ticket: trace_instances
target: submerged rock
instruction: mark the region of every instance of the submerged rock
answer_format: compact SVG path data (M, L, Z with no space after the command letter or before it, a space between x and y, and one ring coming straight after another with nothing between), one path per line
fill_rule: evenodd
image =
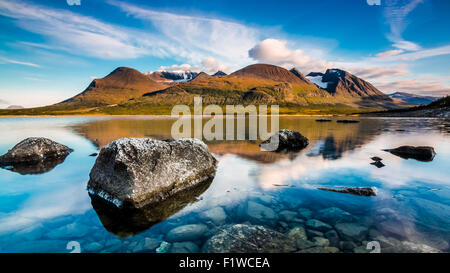
M365 196L376 196L377 189L375 188L377 187L353 187L355 188L347 187L343 187L339 189L325 188L318 188L321 190L337 192L342 193L348 193L356 195Z
M23 174L39 174L47 172L54 168L58 164L62 163L65 159L73 150L66 146L43 137L30 137L20 142L5 154L0 157L0 166L12 171L13 171Z
M268 221L273 221L277 219L277 215L274 211L274 210L269 207L263 205L259 203L252 201L248 201L246 205L243 207L244 211L243 215L246 219L248 217L250 220L262 223Z
M299 151L304 148L309 144L309 140L299 132L286 129L282 129L276 133L268 139L264 141L259 145L264 149L269 151L280 152L294 152Z
M88 183L88 191L112 202L119 206L126 206L140 208L152 203L157 203L181 191L191 188L200 183L214 177L216 169L217 161L209 151L208 147L201 141L196 139L165 140L161 141L148 138L122 138L114 141L102 148L93 168L90 173L90 179Z
M331 207L329 208L323 209L318 211L316 216L314 217L316 218L323 221L329 222L333 224L335 224L339 222L348 222L353 220L353 219L352 215L348 212L336 207Z
M419 161L423 161L427 162L433 160L436 154L434 148L429 146L420 146L416 147L412 146L400 146L400 147L393 149L387 149L383 150L391 153L402 158L407 159L411 158Z
M293 241L302 240L307 240L307 235L305 229L301 226L299 226L292 229L287 233L287 237L293 240Z
M317 119L314 121L319 122L330 122L333 120L327 119Z
M317 230L322 232L330 230L332 227L329 225L321 221L315 219L311 219L307 221L306 222L306 226L312 229Z
M203 246L203 252L210 253L267 253L292 252L296 250L295 241L293 241L286 236L280 233L262 226L257 225L235 224L237 225L230 226L210 238Z
M203 237L205 233L207 230L207 226L202 224L188 224L190 225L185 225L177 227L169 231L167 235L166 236L166 240L169 242L195 241Z
M339 223L335 225L335 228L342 238L349 240L362 240L368 233L368 228L364 226L362 226L356 223Z

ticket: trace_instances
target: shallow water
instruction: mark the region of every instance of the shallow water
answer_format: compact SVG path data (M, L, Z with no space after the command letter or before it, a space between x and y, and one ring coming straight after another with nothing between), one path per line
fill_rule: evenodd
M220 141L206 142L219 161L216 177L211 183L187 196L181 196L169 201L164 212L150 210L131 215L123 215L91 199L86 189L89 173L95 161L90 155L112 140L122 137L151 137L161 139L169 137L173 119L160 118L52 117L26 118L0 118L0 154L4 153L22 139L31 136L43 136L64 144L75 150L65 161L46 173L35 175L25 175L6 169L0 169L0 252L70 252L66 246L71 240L79 243L82 252L159 252L200 251L205 241L231 224L242 223L258 224L283 233L299 226L306 228L308 240L318 237L328 237L324 234L331 229L338 231L339 239L328 241L342 252L365 252L368 241L380 242L382 252L415 252L433 250L449 252L450 228L450 121L431 119L411 119L361 118L361 123L343 124L333 122L319 123L314 118L284 117L280 118L280 128L297 130L310 139L310 145L297 154L283 155L260 151L256 142L242 141ZM433 146L438 153L432 162L422 162L411 159L406 160L381 150L402 145ZM378 189L377 197L364 197L318 190L317 187L374 186ZM312 228L307 221L311 219L317 219L329 225L328 229ZM386 167L378 168L370 164L372 155L381 157ZM189 224L195 224L193 232L175 232L170 230ZM168 217L161 222L150 221L155 213Z

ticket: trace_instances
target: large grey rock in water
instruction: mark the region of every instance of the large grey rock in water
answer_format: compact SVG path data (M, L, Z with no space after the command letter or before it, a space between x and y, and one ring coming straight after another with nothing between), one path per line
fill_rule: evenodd
M400 147L393 149L386 149L384 150L402 158L407 159L412 158L421 161L431 161L433 160L436 153L435 152L433 147L425 146L420 146L416 147L412 146L400 146Z
M295 152L300 150L304 148L309 144L309 140L299 132L291 130L286 129L282 129L276 133L268 139L262 142L260 145L263 149L270 151L279 152Z
M99 154L95 164L90 173L90 179L88 183L88 191L110 201L120 207L134 207L138 208L161 201L177 193L195 186L215 176L217 161L210 152L207 146L202 141L195 139L166 140L162 141L148 138L122 138L114 141L103 147Z
M280 233L267 228L257 225L235 224L237 225L230 226L210 238L203 246L203 252L210 253L267 253L292 252L296 250L295 241Z
M40 137L30 137L20 142L5 154L0 157L0 166L4 167L8 167L9 170L18 172L22 174L37 174L46 172L52 169L57 165L65 160L65 159L73 150L66 146L46 138Z

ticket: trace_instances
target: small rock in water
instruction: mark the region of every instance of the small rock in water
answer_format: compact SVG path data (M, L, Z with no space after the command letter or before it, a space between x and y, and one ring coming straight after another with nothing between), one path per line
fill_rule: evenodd
M6 168L9 170L17 172L21 174L39 174L47 172L53 169L57 165L63 162L65 159L73 150L66 146L46 138L38 137L30 137L18 143L9 151L0 157L0 167Z
M314 219L308 219L310 220L306 221L306 226L310 228L315 230L322 231L322 232L330 230L332 227L329 225L321 221Z
M257 225L235 224L237 225L230 226L208 239L208 240L203 247L203 252L210 253L267 253L292 252L296 250L295 242L290 239L286 236L280 233L264 227Z
M371 160L376 161L382 161L382 158L375 156L376 157L371 157Z
M361 122L359 120L349 119L345 119L343 120L337 120L338 123L357 123Z
M148 138L123 138L114 141L103 147L90 173L90 179L88 183L88 189L91 193L113 202L120 207L134 207L139 208L160 202L175 194L194 187L214 177L216 170L217 161L203 142L199 140L187 138L178 140L166 140L162 141Z
M348 193L356 195L365 196L376 196L377 189L375 188L377 187L353 187L355 188L347 187L343 187L339 189L327 188L318 188L321 190L337 192L342 193Z
M317 119L314 121L319 122L330 122L333 120L327 119Z
M385 164L384 164L380 161L376 161L369 164L376 166L377 168L381 168L385 166Z
M268 139L262 142L259 146L268 151L281 152L294 152L299 151L304 148L309 144L309 140L299 132L286 129L282 129L276 133Z
M410 158L415 159L419 161L423 161L427 162L433 160L436 154L434 148L429 146L420 146L416 147L412 146L403 146L393 149L388 149L382 150L388 152L405 159L409 159Z
M323 237L324 235L324 233L316 230L311 229L308 229L306 230L308 237L312 238L315 237Z
M169 231L167 235L166 236L166 240L170 242L190 241L194 241L203 237L205 232L207 231L207 227L205 225L201 224L188 224L190 225L185 225L177 227Z
M88 156L94 157L98 155L98 153L93 153Z

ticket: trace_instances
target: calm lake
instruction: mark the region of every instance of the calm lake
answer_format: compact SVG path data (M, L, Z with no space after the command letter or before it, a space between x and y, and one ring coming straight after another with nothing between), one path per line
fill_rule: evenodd
M321 251L327 245L335 247L341 252L366 252L367 242L376 241L381 245L381 252L417 252L435 250L449 252L450 230L450 120L383 118L359 118L359 123L345 124L337 123L334 117L331 122L316 122L314 117L280 117L280 127L299 131L310 140L309 146L297 154L280 154L261 151L256 141L205 141L219 162L216 176L211 183L187 196L168 201L163 207L127 216L92 199L86 190L89 173L97 157L90 156L112 140L123 137L150 137L160 139L168 138L175 119L150 117L124 118L98 117L15 117L0 119L0 154L4 154L21 140L31 136L43 136L66 145L75 150L62 163L42 174L27 174L6 168L0 169L0 252L71 252L71 244L79 245L81 252L201 252L203 244L212 236L232 224L244 223L258 224L285 234L297 227L306 232L306 240L320 242L318 238L325 238L329 241L314 250ZM433 146L436 152L434 160L430 162L403 159L382 150L404 145ZM379 193L374 198L319 190L319 186L331 188L336 186L376 187ZM381 157L385 166L380 168L370 164L373 156ZM152 219L154 213L168 218L159 222Z

